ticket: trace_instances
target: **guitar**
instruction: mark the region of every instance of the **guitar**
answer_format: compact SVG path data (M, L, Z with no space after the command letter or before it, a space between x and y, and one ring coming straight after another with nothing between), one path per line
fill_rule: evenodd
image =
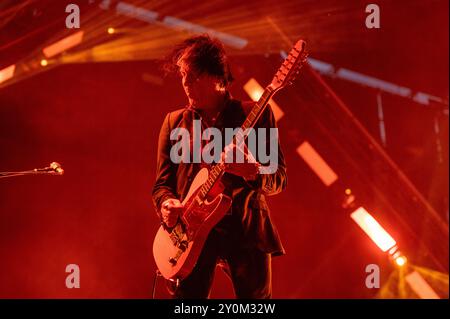
M163 225L158 230L153 243L153 253L156 264L163 277L170 280L181 280L187 277L194 267L202 250L210 231L224 216L231 206L231 197L216 191L222 176L225 172L225 165L222 161L207 168L202 168L196 175L182 204L183 209L177 224L173 227L169 228ZM246 132L256 124L272 96L281 89L293 82L301 67L306 60L307 54L305 50L306 43L300 39L292 49L278 70L271 82L265 89L260 99L257 101L241 127L242 128L233 138L232 145L238 138L245 139L242 132Z

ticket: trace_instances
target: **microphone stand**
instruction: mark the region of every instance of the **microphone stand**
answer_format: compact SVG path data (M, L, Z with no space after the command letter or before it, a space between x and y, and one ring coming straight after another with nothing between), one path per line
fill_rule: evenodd
M60 171L57 170L57 168L49 167L45 167L47 168L36 168L32 170L20 171L15 171L17 172L12 171L8 172L0 172L0 179L3 178L13 177L17 176L36 175L62 175L64 171L60 169Z

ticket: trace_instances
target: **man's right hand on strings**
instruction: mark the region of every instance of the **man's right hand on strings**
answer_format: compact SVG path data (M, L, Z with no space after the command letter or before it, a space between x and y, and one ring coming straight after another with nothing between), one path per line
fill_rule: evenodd
M168 227L174 227L182 211L183 206L179 200L174 198L172 198L170 199L165 200L161 206L161 211L162 219L165 224Z

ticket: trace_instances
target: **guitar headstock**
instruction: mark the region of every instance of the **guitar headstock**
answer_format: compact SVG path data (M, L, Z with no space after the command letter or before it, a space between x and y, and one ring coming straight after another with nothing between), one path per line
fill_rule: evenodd
M301 67L306 60L307 56L306 47L306 42L300 39L291 50L289 54L280 67L272 80L270 85L273 90L276 91L292 83L295 79L299 72Z

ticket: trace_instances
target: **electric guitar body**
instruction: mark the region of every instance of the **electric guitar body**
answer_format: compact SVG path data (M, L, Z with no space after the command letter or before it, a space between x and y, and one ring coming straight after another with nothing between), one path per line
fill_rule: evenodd
M214 190L201 202L196 199L201 187L207 182L209 173L207 168L202 168L195 177L191 185L187 195L182 204L188 209L184 210L181 219L183 221L171 229L161 226L158 231L155 238L153 248L154 258L159 270L164 278L169 279L184 279L192 270L201 252L205 242L211 230L224 216L230 208L232 202L230 197L221 193L213 196Z

